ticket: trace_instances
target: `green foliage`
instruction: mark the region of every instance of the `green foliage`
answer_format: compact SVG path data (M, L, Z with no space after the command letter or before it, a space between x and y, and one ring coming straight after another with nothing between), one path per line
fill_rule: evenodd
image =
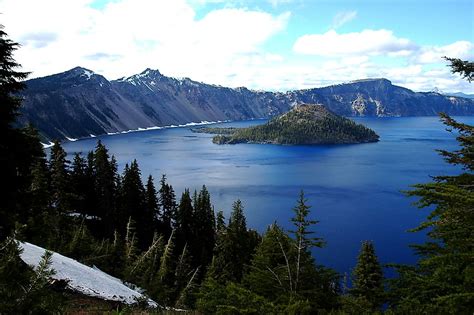
M474 176L472 172L474 163L474 127L459 123L447 116L442 114L441 119L450 129L458 131L457 139L460 145L460 149L452 152L440 151L448 163L461 165L465 171L457 176L437 176L432 183L415 185L415 190L409 191L407 195L419 197L417 204L421 208L427 208L432 209L426 221L412 231L427 231L428 241L424 244L413 246L420 257L417 266L398 266L399 277L392 282L391 303L393 308L401 312L408 309L417 310L421 312L453 314L467 313L474 308L474 269L473 265L474 257L474 237L472 230L474 223Z
M118 181L117 168L113 158L111 159L105 146L104 146L99 139L94 153L93 154L93 164L94 180L95 196L98 204L94 205L96 214L102 219L101 225L98 229L98 235L110 238L113 236L115 229L123 223L121 218L117 217ZM125 216L125 220L129 219ZM123 229L123 225L120 227Z
M474 63L469 61L465 61L457 58L454 58L444 57L444 59L450 62L450 65L452 73L457 73L461 75L462 77L470 82L474 79Z
M215 217L210 198L210 195L205 185L198 194L195 190L193 197L193 207L194 211L193 216L193 221L192 232L193 238L188 243L190 246L190 252L193 259L193 265L198 267L199 265L204 274L204 271L210 263L212 259L215 242Z
M197 133L206 133L213 134L226 135L230 135L236 132L240 128L230 127L225 128L221 127L200 127L198 128L192 128L191 131Z
M197 309L201 312L207 314L275 314L275 307L269 302L263 298L235 283L231 282L227 283L225 286L217 283L216 281L208 278L203 284L200 296L197 302Z
M263 237L261 242L258 246L252 260L249 272L244 277L243 282L251 291L268 299L274 301L281 299L289 299L290 293L290 280L292 276L292 272L288 273L288 266L289 260L288 256L294 257L294 248L292 240L289 237L276 223L270 225Z
M37 268L34 270L24 264L19 256L21 252L16 241L11 238L7 238L4 242L0 243L0 313L5 314L23 314L27 313L34 314L42 314L60 312L62 305L62 297L57 293L53 291L50 282L50 278L55 272L50 268L51 260L51 252L45 252Z
M272 119L265 124L251 127L238 129L231 132L222 132L213 138L213 142L218 144L255 143L294 144L322 144L345 143L357 143L378 141L378 135L372 130L362 125L357 124L351 120L334 114L327 110L321 105L299 105L287 113ZM212 133L217 133L214 129Z
M2 189L2 197L0 201L0 242L10 236L17 220L25 221L28 216L28 192L31 182L31 169L38 159L44 159L44 154L36 131L30 125L22 130L14 127L16 118L19 114L21 100L17 95L24 87L23 80L27 77L28 73L16 71L20 65L14 60L13 56L18 44L8 39L7 35L3 30L3 26L0 26L0 140L0 185Z
M159 199L159 203L161 207L161 221L162 227L161 229L166 237L170 235L173 228L173 225L176 218L176 197L172 186L166 182L166 175L163 174L160 182Z
M265 234L257 249L250 266L249 273L244 276L243 283L253 292L262 296L277 305L282 312L290 313L301 307L301 312L315 313L337 307L338 303L338 275L332 270L316 265L309 250L313 246L321 246L322 239L311 237L312 232L308 229L316 222L307 219L309 208L302 192L298 201L293 220L296 229L293 233L295 237L291 238L276 224L271 225Z
M70 204L71 197L69 189L70 189L70 184L68 168L69 161L66 158L67 154L61 146L59 141L54 141L54 145L51 149L49 164L51 181L50 188L51 186L52 200L54 209L59 213L65 213L71 210L71 202Z
M223 284L229 281L240 282L244 273L245 268L250 264L251 258L259 241L259 236L255 238L253 232L247 229L245 216L243 210L242 201L238 200L233 204L233 208L226 229L221 223L220 230L218 230L213 259L209 271L209 276Z
M368 241L364 241L362 244L358 259L357 265L353 271L353 287L349 293L360 300L366 300L370 310L375 310L380 309L384 298L383 275L382 269L375 252L373 244Z

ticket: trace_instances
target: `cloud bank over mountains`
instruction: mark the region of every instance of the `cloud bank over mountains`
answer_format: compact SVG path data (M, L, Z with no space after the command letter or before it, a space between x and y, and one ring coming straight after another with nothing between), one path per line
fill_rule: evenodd
M134 74L146 68L160 69L163 74L176 77L190 77L198 81L232 87L245 86L250 88L282 91L320 86L371 77L387 77L395 83L415 90L426 91L437 87L444 91L470 91L470 85L451 74L441 56L473 59L474 44L467 40L456 41L443 45L425 45L396 34L393 30L367 28L347 32L346 27L359 19L359 12L355 10L339 11L326 27L326 31L303 34L291 32L292 23L297 21L289 5L290 1L270 1L273 11L251 6L242 1L203 12L199 7L205 6L208 1L198 0L175 0L171 1L137 0L92 1L88 0L65 1L57 0L0 0L3 10L2 22L9 36L23 45L16 57L26 71L32 71L32 78L63 71L78 65L94 69L109 79L115 79L124 74Z

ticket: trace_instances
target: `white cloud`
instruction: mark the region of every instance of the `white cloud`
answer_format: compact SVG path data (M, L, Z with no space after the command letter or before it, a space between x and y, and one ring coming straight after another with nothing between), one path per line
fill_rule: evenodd
M353 33L339 33L334 30L321 34L312 34L299 37L293 47L279 47L278 51L269 50L266 43L275 36L281 34L291 35L287 29L291 14L287 12L277 14L233 6L211 11L198 17L193 5L221 1L217 0L114 0L99 10L90 7L91 0L66 1L62 0L0 0L2 11L2 22L10 38L23 44L14 56L23 66L23 71L33 71L32 77L47 75L67 70L79 65L95 71L111 79L140 72L146 68L159 69L164 75L191 78L195 80L232 87L243 86L256 89L279 90L306 88L334 84L357 79L373 77L386 77L395 83L418 90L429 90L436 86L445 91L461 90L468 93L472 87L457 76L451 74L440 56L447 56L472 59L473 43L462 40L445 46L420 47L408 39L397 36L390 30L365 30ZM279 0L276 5L288 2ZM340 21L348 19L341 16Z
M353 20L357 15L357 11L344 11L346 12L341 12L337 13L333 19L331 26L332 29L336 29Z
M293 47L294 51L301 54L325 56L340 56L359 55L363 54L368 55L387 55L390 53L394 53L416 49L416 45L406 38L399 38L393 35L392 31L382 29L380 30L373 30L367 29L360 32L347 33L343 34L338 34L335 30L331 30L323 34L318 34L304 35L297 39Z
M225 8L211 11L203 17L198 19L194 10L190 3L184 0L128 0L112 1L99 11L90 7L90 0L69 1L55 0L46 0L39 2L35 0L2 0L2 7L6 9L2 20L10 37L22 44L22 48L15 55L26 71L33 71L33 76L40 76L62 71L80 64L104 75L110 79L139 72L148 67L158 68L168 75L187 76L209 82L208 77L222 78L237 65L242 66L246 61L251 67L262 60L268 60L268 55L275 55L263 51L262 46L269 38L285 29L290 13L286 12L278 15L274 15L261 11Z
M423 47L420 52L414 57L414 61L421 64L438 63L443 61L443 57L445 56L453 58L459 58L465 60L472 60L474 57L474 44L468 41L458 41L451 44L443 46L439 46Z

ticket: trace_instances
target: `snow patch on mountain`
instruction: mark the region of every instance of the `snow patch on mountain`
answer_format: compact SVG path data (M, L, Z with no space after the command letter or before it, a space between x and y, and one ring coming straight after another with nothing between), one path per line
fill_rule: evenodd
M51 277L54 279L67 281L67 288L85 295L111 301L118 301L127 304L134 304L139 299L145 299L150 307L155 308L159 306L156 302L148 298L141 293L126 286L121 280L103 272L101 270L84 265L75 260L53 252L51 259L51 267L56 273ZM25 242L20 242L19 245L22 250L21 259L26 263L34 267L38 266L42 256L45 252L44 248Z

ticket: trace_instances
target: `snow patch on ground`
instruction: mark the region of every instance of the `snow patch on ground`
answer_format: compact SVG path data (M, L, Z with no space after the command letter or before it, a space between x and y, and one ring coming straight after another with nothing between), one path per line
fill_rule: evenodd
M43 149L49 148L53 146L55 144L51 141L48 143L41 143L43 147Z
M222 121L215 121L209 122L211 121L192 122L184 124L177 125L157 126L142 128L141 127L136 129L127 130L116 132L110 132L106 134L108 135L126 134L128 133L155 130L173 128L178 128L195 126L199 126L220 123L229 122L232 120L224 120Z
M158 304L152 300L147 298L141 293L126 286L121 280L103 272L96 268L92 268L80 263L77 261L54 252L51 258L52 262L51 268L56 272L52 277L54 279L69 281L67 287L72 290L88 296L94 297L106 300L117 301L127 304L131 304L135 303L137 299L146 299L150 307L158 307ZM45 249L35 245L25 242L18 243L22 249L21 258L27 264L37 267L43 254L45 253Z

